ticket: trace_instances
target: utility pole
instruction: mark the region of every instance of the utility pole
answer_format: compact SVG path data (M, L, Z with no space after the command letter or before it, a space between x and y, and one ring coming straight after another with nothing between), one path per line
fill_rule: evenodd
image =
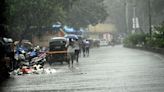
M132 18L133 22L133 33L136 32L136 5L134 5L133 8L133 20Z
M130 33L129 28L129 20L128 22L129 18L129 16L128 12L129 14L128 9L129 6L128 5L128 0L125 0L125 14L126 26L126 30L128 34Z
M148 0L148 4L149 16L149 33L151 38L152 34L152 25L151 27L152 24L152 20L151 16L152 18L151 13L151 0Z

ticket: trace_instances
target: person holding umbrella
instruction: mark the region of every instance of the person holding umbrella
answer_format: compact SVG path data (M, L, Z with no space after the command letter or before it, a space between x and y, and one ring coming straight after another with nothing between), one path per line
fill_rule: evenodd
M74 43L72 39L70 38L69 37L69 42L67 46L67 54L70 60L69 63L69 67L72 65L73 68L74 58L75 52Z
M75 39L75 44L74 42L75 48L75 57L77 64L78 62L80 50L80 48L79 44L78 39Z

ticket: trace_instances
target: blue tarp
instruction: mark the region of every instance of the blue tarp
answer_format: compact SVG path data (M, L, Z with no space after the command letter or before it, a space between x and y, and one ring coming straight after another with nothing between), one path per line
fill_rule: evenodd
M73 28L66 26L64 26L64 31L67 32L75 32L77 31Z
M76 30L72 27L64 26L63 28L64 32L74 34L81 35L84 31L82 28L78 30ZM63 26L60 24L54 24L53 27L54 31L59 31L59 29Z

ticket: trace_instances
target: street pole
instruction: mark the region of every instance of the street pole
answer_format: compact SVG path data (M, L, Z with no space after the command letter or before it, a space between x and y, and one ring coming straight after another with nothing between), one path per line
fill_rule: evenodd
M152 35L152 26L151 28L152 23L152 19L151 16L152 18L151 13L151 0L148 0L148 4L149 16L149 29L150 39Z
M136 32L136 0L133 0L133 11L132 24L132 34Z
M133 30L135 34L136 31L136 5L134 5L133 8Z
M129 34L130 33L129 28L129 22L128 21L129 17L128 12L129 14L128 9L128 1L126 0L125 3L125 14L126 26L127 34Z

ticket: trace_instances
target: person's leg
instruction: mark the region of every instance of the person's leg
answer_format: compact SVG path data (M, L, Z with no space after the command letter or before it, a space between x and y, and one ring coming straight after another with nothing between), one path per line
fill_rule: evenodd
M13 66L14 54L11 52L7 54L7 56L9 60L7 64L8 67L11 72L13 70Z
M75 59L77 62L78 54L78 50L75 50Z
M83 57L85 57L85 48L83 48Z
M88 55L89 57L90 49L90 48L88 48Z
M80 50L76 50L76 60L78 64L78 62Z
M74 53L71 53L71 58L72 66L73 68L74 57Z
M79 57L81 57L81 47L79 50Z
M69 53L67 53L68 59L68 67L70 67L71 63L71 54Z
M88 57L88 47L86 47L86 54Z

